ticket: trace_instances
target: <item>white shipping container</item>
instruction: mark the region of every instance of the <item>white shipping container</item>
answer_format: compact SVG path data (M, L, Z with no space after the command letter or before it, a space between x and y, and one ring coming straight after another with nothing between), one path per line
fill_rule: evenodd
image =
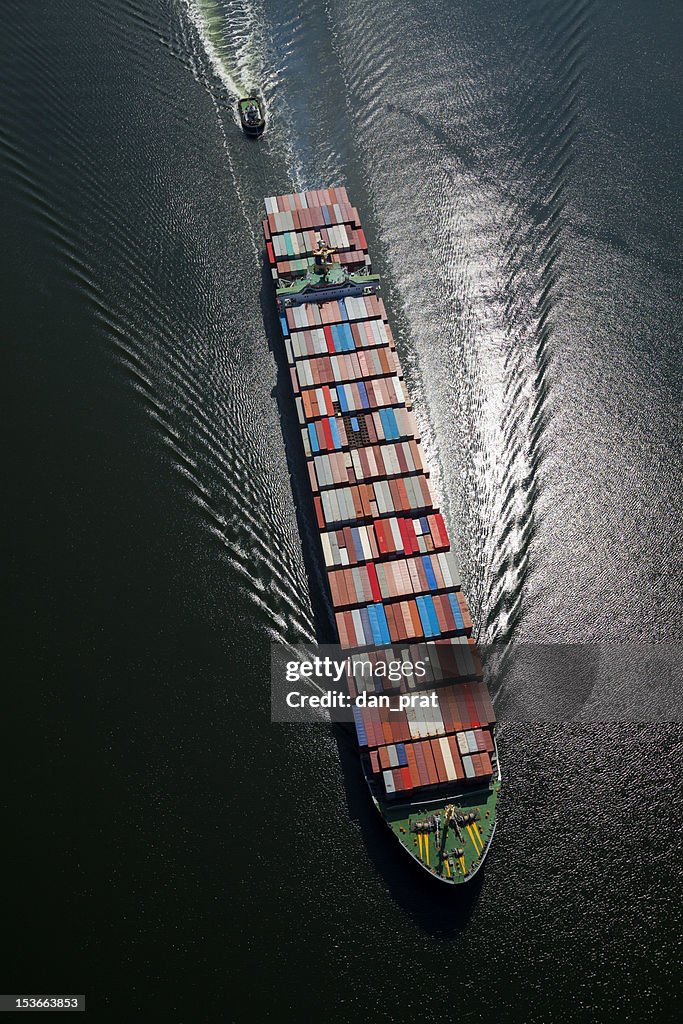
M326 478L325 465L323 461L324 457L319 457L319 456L314 459L315 470L319 489L326 486Z
M408 708L406 711L406 716L412 739L417 739L421 738L421 727L420 723L417 719L414 708Z
M374 492L380 514L386 514L394 511L391 495L387 484L383 481L377 481L374 485Z
M396 790L396 788L393 779L393 775L391 770L384 770L383 775L385 786L386 792L389 794L393 794Z
M327 533L321 533L321 541L325 563L327 567L331 567L334 563L334 561L329 537Z
M377 563L375 567L378 582L383 599L386 599L389 595L389 590L386 577L385 566L381 563Z
M364 557L368 561L373 558L372 549L368 535L368 529L364 526L360 528L360 541Z
M326 522L338 522L340 517L339 512L338 496L336 491L325 491L321 495Z
M447 776L449 781L453 781L457 778L457 774L448 741L445 737L439 738L439 743L442 755Z
M391 518L389 521L391 532L395 545L397 551L403 551L404 549L403 539L402 539L397 519Z
M312 333L316 352L320 354L325 354L327 351L327 344L324 332L321 328L316 328Z
M309 361L301 361L296 364L297 368L297 374L300 386L303 387L314 385L314 382Z
M343 521L355 519L355 509L350 489L344 487L341 491L343 496L340 500L340 511L343 511Z
M461 585L461 574L459 561L456 555L452 550L449 550L443 554L448 563L450 575L452 581L451 585L456 589L460 589Z
M415 490L414 486L413 479L409 477L404 478L404 483L407 497L410 508L412 509L416 507L415 498Z
M452 587L453 583L450 571L450 566L447 558L446 557L446 553L441 553L433 556L432 561L435 557L441 572L444 583L446 587Z
M386 470L388 474L394 475L398 475L403 472L400 465L396 448L398 447L392 444L381 450L384 460Z

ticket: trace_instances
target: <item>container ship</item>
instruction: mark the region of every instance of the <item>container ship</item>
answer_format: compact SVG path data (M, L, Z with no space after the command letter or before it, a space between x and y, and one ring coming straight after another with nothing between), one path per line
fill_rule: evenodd
M406 853L435 879L452 886L470 881L481 868L494 834L501 779L495 736L495 717L472 632L472 622L444 520L433 495L415 418L357 210L350 202L345 188L339 187L265 198L265 243L309 477L328 589L338 642L349 662L345 682L354 722L362 768L375 806Z

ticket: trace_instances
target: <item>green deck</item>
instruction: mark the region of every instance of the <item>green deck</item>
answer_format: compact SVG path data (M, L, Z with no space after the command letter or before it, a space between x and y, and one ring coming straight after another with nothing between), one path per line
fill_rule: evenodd
M297 261L300 265L301 272L307 271L305 276L295 279L291 284L275 289L278 300L303 293L308 289L313 289L321 287L366 286L378 283L380 279L378 275L370 274L350 274L337 263L324 276L315 272L313 257L304 257Z
M470 881L484 860L495 826L497 801L501 783L499 779L494 779L489 787L462 793L450 800L395 804L390 802L377 802L380 812L401 844L424 868L443 881L455 884ZM445 818L445 807L450 804L454 807L456 815L464 816L473 813L478 817L474 823L449 825L444 839L443 825ZM435 831L415 830L416 823L438 818L440 829L440 845L437 849ZM456 853L463 850L462 858Z

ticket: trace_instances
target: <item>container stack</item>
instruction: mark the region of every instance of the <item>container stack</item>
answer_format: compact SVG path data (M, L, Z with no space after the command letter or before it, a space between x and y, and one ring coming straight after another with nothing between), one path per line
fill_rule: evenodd
M431 490L429 476L393 338L376 280L357 276L371 269L365 235L344 187L268 198L263 228L272 276L277 282L280 319L339 641L355 669L346 676L351 698L417 694L417 704L402 708L361 703L353 709L359 745L367 755L366 764L388 798L419 796L412 791L444 786L480 785L492 776L494 714L471 633L472 623L446 527ZM333 250L338 269L315 287L301 288L313 268L313 253L321 241ZM419 677L395 671L397 665L420 662L425 669ZM431 689L438 696L438 706L426 708L418 699Z
M357 211L349 202L345 187L334 188L267 198L265 202L267 216L263 224L268 258L274 280L283 280L307 273L319 238L328 246L335 249L338 262L352 272L371 265L366 242Z
M495 719L488 692L482 681L448 686L438 690L438 707L411 707L401 710L396 705L385 707L356 706L353 710L359 746L368 750L373 770L381 771L386 791L389 795L427 786L458 782L475 784L489 779L492 773L491 755L495 749L491 729ZM395 764L393 750L403 751L404 760ZM416 771L407 773L400 770L412 765Z
M390 695L418 693L456 681L481 680L482 668L474 640L470 637L456 637L441 640L388 647L354 654L350 657L346 680L349 693L354 698L364 693ZM419 677L415 676L413 668L417 663L424 666Z

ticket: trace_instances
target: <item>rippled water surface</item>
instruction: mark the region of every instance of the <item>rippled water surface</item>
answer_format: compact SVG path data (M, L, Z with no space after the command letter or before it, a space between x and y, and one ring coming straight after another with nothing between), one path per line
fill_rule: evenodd
M262 274L259 224L263 195L344 183L361 212L479 633L507 651L504 687L515 695L521 642L679 644L682 638L681 312L680 4L666 0L390 2L175 0L5 1L1 42L0 170L4 239L0 254L8 392L9 642L4 991L85 991L93 1020L208 1021L250 1019L588 1021L673 1020L680 888L679 726L506 721L500 733L506 792L497 839L480 881L451 899L401 861L367 801L351 741L322 728L269 725L269 641L311 639L320 623L319 580L309 558L291 417L273 353L271 289ZM235 124L234 97L258 87L265 94L270 124L258 145L244 139Z

